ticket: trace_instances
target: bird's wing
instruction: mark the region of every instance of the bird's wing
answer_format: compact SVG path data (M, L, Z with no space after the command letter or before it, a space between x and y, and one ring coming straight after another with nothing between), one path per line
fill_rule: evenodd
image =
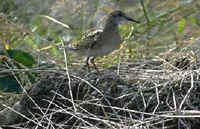
M101 37L102 33L102 30L98 29L100 30L91 31L84 34L80 42L78 42L75 46L75 48L80 50L81 49L93 48L98 41L100 41L102 36Z

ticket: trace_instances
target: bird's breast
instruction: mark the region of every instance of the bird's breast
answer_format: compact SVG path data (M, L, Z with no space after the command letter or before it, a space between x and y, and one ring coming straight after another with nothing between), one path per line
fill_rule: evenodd
M88 53L88 56L103 56L108 54L115 50L120 48L121 39L119 34L117 33L109 36L108 34L106 38L104 38L100 41L99 42L95 47L94 49L90 49Z

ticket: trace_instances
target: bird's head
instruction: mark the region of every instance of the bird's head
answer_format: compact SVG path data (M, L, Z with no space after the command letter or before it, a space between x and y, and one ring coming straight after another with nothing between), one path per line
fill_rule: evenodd
M135 20L130 17L126 16L127 15L123 12L119 10L115 11L114 11L110 13L108 18L110 21L111 22L115 24L121 24L125 22L123 21L128 21L126 20L131 21L137 23L141 23L139 21Z

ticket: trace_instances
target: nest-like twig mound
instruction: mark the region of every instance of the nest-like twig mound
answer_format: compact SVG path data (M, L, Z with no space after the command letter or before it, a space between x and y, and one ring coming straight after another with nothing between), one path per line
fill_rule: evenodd
M199 64L197 63L190 63L190 57L184 57L184 61L189 60L184 64L184 68L179 67L174 69L176 63L171 63L166 60L164 62L156 61L147 61L133 64L129 64L122 66L118 69L119 75L115 74L114 69L109 69L101 74L82 72L73 70L68 73L62 70L43 72L40 76L40 80L24 93L21 99L11 108L6 109L0 112L0 122L5 127L45 128L82 128L107 128L120 129L153 128L168 128L172 129L183 128L198 128L200 124L200 113L198 110L200 109ZM173 68L173 69L166 68L166 63ZM180 55L177 61L181 64Z

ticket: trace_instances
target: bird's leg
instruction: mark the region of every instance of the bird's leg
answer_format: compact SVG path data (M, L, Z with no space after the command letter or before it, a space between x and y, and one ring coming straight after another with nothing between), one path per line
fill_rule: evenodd
M100 73L97 67L96 66L95 61L94 63L95 57L92 57L91 62L93 65L95 69L98 73Z
M87 67L87 70L90 71L89 61L90 57L87 57L85 61L85 63L84 67Z

